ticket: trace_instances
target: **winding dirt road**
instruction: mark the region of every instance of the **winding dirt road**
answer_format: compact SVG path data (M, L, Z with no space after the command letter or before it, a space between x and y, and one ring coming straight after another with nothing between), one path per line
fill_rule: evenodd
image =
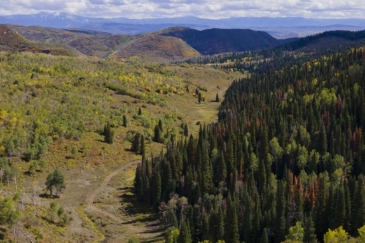
M136 161L129 162L118 169L110 173L103 181L96 190L89 194L86 200L87 208L88 208L99 213L101 213L118 222L122 220L121 219L112 214L109 213L99 208L98 208L94 205L94 201L98 194L104 190L112 178L129 167L133 165L135 165L141 162L140 160L136 160Z

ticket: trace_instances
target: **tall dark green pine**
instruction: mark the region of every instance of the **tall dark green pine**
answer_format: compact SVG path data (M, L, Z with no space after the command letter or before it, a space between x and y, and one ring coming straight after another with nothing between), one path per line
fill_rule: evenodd
M346 209L345 223L344 228L347 232L352 233L353 228L352 225L352 202L350 193L349 184L347 181L344 186L345 191Z
M157 142L161 142L162 140L162 132L159 126L157 124L154 129L154 134L153 141Z
M162 184L162 191L163 199L166 201L168 201L170 197L170 192L171 194L174 190L174 187L172 177L172 172L170 164L166 159L164 159L161 161L162 165L162 171L163 171L161 180Z
M206 240L207 241L211 242L212 238L210 232L210 214L206 213L205 213L202 218L202 241Z
M186 123L184 126L184 136L188 137L189 135L188 126Z
M224 240L224 215L222 210L219 205L217 207L210 218L210 232L212 239L213 242L218 242L218 240Z
M333 210L334 216L334 217L331 223L333 227L331 228L334 229L335 229L341 226L344 226L345 221L346 217L346 204L344 188L344 182L342 181L340 185L338 187L335 194L335 202L334 200L335 206L334 205L335 210Z
M141 135L141 137L140 141L141 139L140 144L141 142L140 147L140 156L141 154L144 158L145 156L145 140L144 135Z
M268 236L268 235L265 229L264 229L261 236L260 241L260 243L269 243Z
M304 243L316 243L318 242L316 236L315 231L315 227L311 216L309 216L306 221L304 235L304 240L303 238Z
M114 136L114 131L113 131L109 122L107 122L107 123L104 127L104 138L105 142L110 143L108 144L113 144Z
M131 147L131 151L132 151L136 153L140 153L141 149L141 134L137 132L134 137L132 143Z
M189 229L185 221L185 219L182 223L180 230L179 236L178 237L178 241L176 242L181 243L192 243L192 239L190 234Z
M221 182L226 182L227 176L227 172L226 165L224 157L223 151L221 151L220 156L218 159L218 162L216 172L216 181L218 185Z
M162 192L161 183L161 178L159 172L155 169L152 174L152 183L151 187L152 191L152 198L153 206L157 209L158 206L160 201Z
M354 221L354 229L358 229L364 225L365 225L365 198L364 183L364 179L362 175L360 175L358 179L358 182L356 194L354 196L354 209L353 207L354 212L353 216L354 218L353 223Z
M195 205L193 208L193 224L190 226L191 230L191 237L193 242L196 243L200 242L201 240L202 235L201 222L201 213L199 205Z
M237 219L237 215L235 205L233 202L230 194L228 194L227 201L227 210L225 226L225 242L235 243L239 243L238 224Z
M141 165L139 164L136 169L136 173L134 181L134 189L137 197L140 201L143 197L143 180L141 170Z
M203 147L201 151L201 167L200 169L202 178L201 187L201 194L202 196L207 193L210 194L213 192L213 185L212 170L210 160L208 146L210 145L205 141L203 141Z
M278 185L277 194L276 212L275 229L275 242L279 243L285 240L287 224L286 226L285 208L286 210L286 201L285 194L288 192L285 192L285 188L284 183L283 181L279 181Z
M125 127L127 127L127 123L128 124L126 115L124 113L123 118L123 124L121 124Z
M324 234L327 232L328 228L328 219L329 217L327 208L328 208L327 202L328 202L329 195L329 191L327 181L327 177L322 174L321 174L319 178L318 194L316 199L315 212L315 226L316 230L317 238L322 239Z
M323 156L327 151L327 139L326 130L324 125L322 125L319 136L318 146L317 147L317 151Z
M228 142L228 146L226 154L226 159L227 177L227 186L230 187L230 183L235 183L230 180L232 177L235 170L235 161L234 152L233 143L231 140Z

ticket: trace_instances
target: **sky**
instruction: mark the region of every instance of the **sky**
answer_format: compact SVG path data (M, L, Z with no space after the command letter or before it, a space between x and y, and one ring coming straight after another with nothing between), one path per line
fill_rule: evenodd
M122 17L138 19L145 18L158 18L192 16L211 19L235 17L286 17L331 18L365 18L365 5L364 0L0 0L0 15L25 14L34 14L42 11L59 12L67 12L73 14L90 17L102 17L107 18Z

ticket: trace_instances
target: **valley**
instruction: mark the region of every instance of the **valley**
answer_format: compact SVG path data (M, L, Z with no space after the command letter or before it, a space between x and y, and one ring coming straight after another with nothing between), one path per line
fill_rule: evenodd
M365 222L364 156L365 146L362 131L365 127L364 89L365 79L365 32L333 31L298 39L278 40L261 31L211 29L200 31L182 27L175 27L138 35L121 35L95 31L0 25L0 192L0 241L7 242L201 242L310 242L362 242Z

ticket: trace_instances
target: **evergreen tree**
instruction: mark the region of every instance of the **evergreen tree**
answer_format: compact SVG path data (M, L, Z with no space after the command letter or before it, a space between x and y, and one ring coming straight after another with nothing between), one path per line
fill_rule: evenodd
M185 221L183 221L181 226L180 233L178 237L178 243L192 243L192 241L188 226L187 226Z
M264 229L261 236L260 241L260 243L269 243L268 236L266 230Z
M163 141L162 136L162 130L161 130L159 125L156 125L154 129L154 134L153 141L158 142L162 143L161 142Z
M128 121L127 122L127 117L124 113L123 118L123 126L126 127L127 127Z
M353 216L354 218L353 223L354 221L354 228L357 229L358 229L364 225L365 225L365 201L364 180L362 175L360 175L358 179L358 182L356 194L354 196L354 209L353 207L354 212Z
M318 242L316 238L315 230L313 221L311 216L309 216L306 221L305 229L304 233L304 237L303 242L306 243L316 243Z
M157 208L159 204L161 197L162 192L161 183L161 178L159 172L156 170L155 169L152 175L152 195L152 201L155 208Z
M141 147L142 141L141 137L142 137L140 133L137 132L134 136L131 147L131 151L132 151L136 153L141 153Z
M107 122L107 123L104 127L104 133L103 131L104 137L104 141L110 144L113 144L114 136L114 131L113 131L109 122Z
M145 146L145 139L143 135L141 135L141 137L140 141L141 139L140 143L141 141L140 148L140 152L139 150L141 156L145 157L145 149L146 151Z
M230 194L229 194L227 198L227 210L225 226L225 242L238 243L239 243L238 224L237 219L237 215L235 207L235 205L232 201Z

